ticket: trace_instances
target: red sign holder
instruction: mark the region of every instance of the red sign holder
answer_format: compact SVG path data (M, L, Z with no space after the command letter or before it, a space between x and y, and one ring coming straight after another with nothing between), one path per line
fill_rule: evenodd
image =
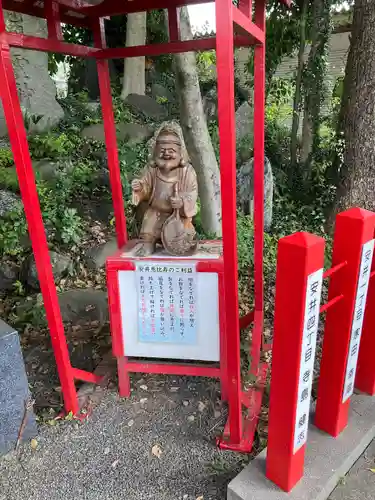
M307 233L297 233L279 240L278 250L275 315L269 418L269 427L266 470L267 477L285 491L290 491L303 475L306 436L307 432L317 329L319 318L321 286L322 284L325 242L323 238Z
M315 425L322 430L335 437L347 426L350 397L353 391L357 358L367 291L366 284L370 275L371 263L368 256L372 256L375 221L375 214L359 208L354 208L339 214L336 218L332 264L333 268L342 266L340 271L332 274L329 289L329 301L342 295L342 299L327 311L318 392Z

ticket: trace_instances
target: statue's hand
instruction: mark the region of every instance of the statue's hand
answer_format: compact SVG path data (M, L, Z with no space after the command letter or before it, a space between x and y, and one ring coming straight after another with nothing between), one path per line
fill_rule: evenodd
M181 209L183 206L183 201L181 197L171 197L170 199L171 205L173 209Z
M134 179L131 184L132 188L133 191L138 192L142 190L142 184L140 180L136 179Z

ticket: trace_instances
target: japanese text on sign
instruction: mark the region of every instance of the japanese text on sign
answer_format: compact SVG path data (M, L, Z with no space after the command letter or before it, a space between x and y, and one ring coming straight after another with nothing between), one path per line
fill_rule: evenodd
M348 356L342 402L344 403L353 393L354 387L354 382L359 352L359 348L365 311L366 302L374 250L374 244L375 240L371 240L363 245L361 262L360 267L355 304L354 314L352 322L351 336L348 355Z
M195 344L197 328L196 311L197 300L196 281L196 272L194 264L168 264L148 262L139 262L136 266L138 301L139 342L166 342L178 344Z
M319 319L320 303L323 274L323 268L308 276L307 284L303 332L298 390L298 395L294 435L294 454L305 444L307 437L312 383L313 377L317 332Z

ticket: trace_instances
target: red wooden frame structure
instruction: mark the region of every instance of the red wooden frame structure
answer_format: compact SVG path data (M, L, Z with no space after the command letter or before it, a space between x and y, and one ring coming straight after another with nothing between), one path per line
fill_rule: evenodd
M2 101L37 269L66 409L76 414L79 410L74 380L100 382L99 377L71 366L37 193L35 181L10 53L11 47L58 53L80 57L96 58L114 209L116 234L119 249L127 242L126 224L117 149L108 64L109 59L216 49L217 57L218 101L221 177L223 250L223 288L225 292L225 314L226 328L230 333L226 347L228 375L229 437L223 446L244 451L251 448L252 438L242 420L242 405L251 406L249 419L251 430L255 429L257 413L256 407L260 407L260 392L254 389L254 393L242 391L240 372L240 330L254 322L251 355L251 372L262 380L266 369L260 365L263 324L263 267L264 133L265 69L265 38L266 0L241 0L238 8L229 0L216 0L216 37L184 41L179 40L177 7L207 2L207 0L104 0L99 4L92 6L80 0L0 0L0 96ZM234 91L234 47L255 45L254 76L254 155L255 163L254 186L255 224L254 272L255 286L255 307L253 312L240 320L238 316L237 244L236 233L236 167ZM104 17L151 10L168 9L170 42L161 44L107 49L105 45ZM5 31L4 9L47 19L48 38L44 39ZM60 23L75 25L92 29L94 36L94 47L64 43ZM287 6L291 0L283 0Z

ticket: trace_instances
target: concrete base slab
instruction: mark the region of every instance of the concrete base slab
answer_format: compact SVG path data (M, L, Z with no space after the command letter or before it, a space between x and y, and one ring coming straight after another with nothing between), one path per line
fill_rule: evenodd
M338 485L329 497L329 500L374 500L375 492L375 475L373 471L375 466L375 441L373 441L364 453L352 467L347 475Z
M348 426L340 436L336 439L320 431L310 424L305 460L305 475L290 493L285 493L276 486L265 477L265 469L266 449L259 455L234 479L229 483L228 488L227 500L326 500L334 489L339 481L349 470L375 437L375 397L355 394L352 399Z

